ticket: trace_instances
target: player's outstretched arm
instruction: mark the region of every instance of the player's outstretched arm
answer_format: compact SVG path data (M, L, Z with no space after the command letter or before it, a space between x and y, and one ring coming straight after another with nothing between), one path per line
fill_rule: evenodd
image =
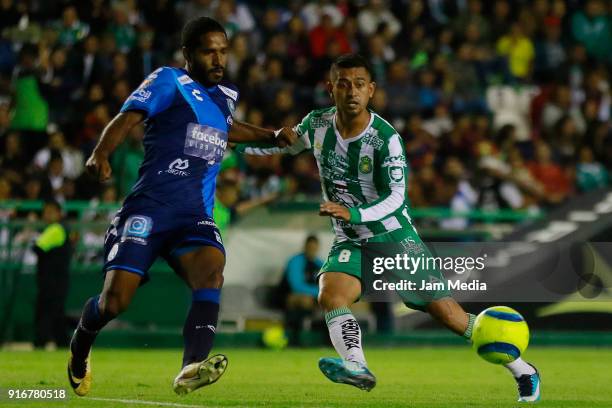
M298 140L298 136L293 129L286 127L275 131L259 127L240 121L234 120L228 135L228 141L234 143L250 143L257 142L266 143L283 148L292 145Z
M97 176L102 183L110 178L112 170L109 161L109 156L124 139L131 129L143 120L145 116L141 111L126 111L119 114L112 119L102 132L100 139L86 163L86 167L89 172Z

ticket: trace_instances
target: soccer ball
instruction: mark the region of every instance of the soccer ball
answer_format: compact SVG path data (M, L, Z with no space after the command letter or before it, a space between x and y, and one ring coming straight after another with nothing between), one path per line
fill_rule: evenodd
M529 342L529 328L523 317L515 310L509 307L503 306L495 306L484 310L476 318L474 324L472 337L473 347L477 351L478 355L487 361L496 364L506 364L511 362L518 358L525 350Z
M264 345L268 348L276 350L280 350L286 347L288 343L288 339L283 328L279 326L268 327L263 333L262 338Z

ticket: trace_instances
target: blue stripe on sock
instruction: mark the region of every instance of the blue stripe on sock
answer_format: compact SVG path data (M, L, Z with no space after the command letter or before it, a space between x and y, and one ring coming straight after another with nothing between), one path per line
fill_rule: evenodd
M210 288L205 288L203 289L199 289L193 290L192 295L192 301L207 301L219 304L220 302L220 289Z

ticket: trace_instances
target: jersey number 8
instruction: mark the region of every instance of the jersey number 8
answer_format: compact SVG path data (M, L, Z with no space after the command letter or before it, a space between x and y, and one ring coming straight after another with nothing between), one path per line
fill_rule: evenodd
M343 249L340 253L338 257L338 262L343 263L348 263L351 255L351 251L347 249Z

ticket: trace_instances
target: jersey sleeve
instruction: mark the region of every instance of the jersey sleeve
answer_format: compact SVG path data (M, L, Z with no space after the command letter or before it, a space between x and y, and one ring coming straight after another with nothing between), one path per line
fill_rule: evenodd
M292 129L297 133L298 139L293 145L282 148L265 143L246 143L238 144L236 148L237 151L245 154L257 155L290 154L295 155L303 151L311 148L312 144L312 140L310 123L312 112L303 118L301 122Z
M354 207L349 209L350 215L350 223L359 224L375 221L379 221L392 214L402 206L406 200L406 182L408 171L404 147L399 134L395 134L389 138L387 143L380 151L379 165L374 170L375 183L378 189L381 193L378 199L373 202Z
M140 85L127 99L119 112L124 112L133 110L144 111L148 119L160 113L169 107L173 101L176 90L176 85L174 76L169 68L159 68L150 74Z

